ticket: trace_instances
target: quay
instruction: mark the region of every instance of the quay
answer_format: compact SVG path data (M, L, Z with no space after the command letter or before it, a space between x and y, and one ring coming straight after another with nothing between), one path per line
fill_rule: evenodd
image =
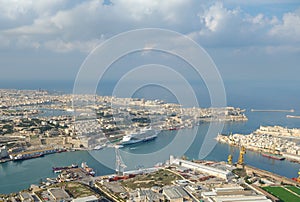
M254 167L253 166L245 165L245 167L244 167L247 173L252 173L256 174L260 176L266 176L274 179L278 181L283 183L288 184L295 186L299 186L300 184L300 183L297 182L293 180L283 176L278 175L274 173Z

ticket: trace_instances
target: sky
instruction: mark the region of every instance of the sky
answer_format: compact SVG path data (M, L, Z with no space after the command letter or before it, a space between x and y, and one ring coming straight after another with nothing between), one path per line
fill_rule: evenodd
M90 52L101 43L120 33L134 29L151 28L157 28L168 29L186 35L195 41L207 51L219 70L220 74L225 82L244 80L262 82L266 80L299 81L300 65L300 0L227 0L223 1L181 0L72 0L0 0L0 81L20 82L24 80L38 81L40 80L71 81L75 79L80 67Z

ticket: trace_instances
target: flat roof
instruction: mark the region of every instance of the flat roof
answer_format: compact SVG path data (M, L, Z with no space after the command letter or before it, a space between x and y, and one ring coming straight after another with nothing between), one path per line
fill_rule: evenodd
M66 199L70 198L69 194L64 190L60 188L50 188L52 189L48 189L48 192L54 197L56 198L54 199Z
M92 195L90 196L78 198L71 200L74 202L84 202L89 201L98 200L98 197L94 196L96 195Z
M187 197L188 195L184 189L183 191L183 188L176 186L173 187L165 188L164 187L163 192L164 194L171 199L173 199Z
M202 169L203 170L207 172L215 172L217 173L227 175L232 173L229 171L223 170L209 166L204 165L195 163L189 161L183 160L179 160L179 162L186 164L187 164L196 168Z
M228 197L224 196L220 197L214 197L214 200L217 202L272 202L271 200L266 198L267 197L262 195L252 196L242 196L238 195L236 196L232 196Z

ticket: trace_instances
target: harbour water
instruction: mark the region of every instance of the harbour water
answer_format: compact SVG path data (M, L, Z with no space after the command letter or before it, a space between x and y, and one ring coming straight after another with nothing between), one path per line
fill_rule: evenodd
M105 167L92 157L99 155L103 158L108 158L112 165L115 160L114 153L114 149L108 147L107 149L96 151L92 151L93 156L88 151L80 151L52 154L39 158L18 162L9 162L0 164L0 193L5 193L16 192L27 188L32 184L37 184L48 177L54 177L58 174L52 172L52 166L65 166L74 163L79 164L85 160L89 166L94 168L97 175L102 175L114 173L112 169ZM272 125L276 124L289 127L295 127L299 124L298 119L286 119L286 113L280 113L252 112L248 110L247 115L250 121L244 122L234 122L225 124L223 133L248 133L258 128L260 124L265 125ZM290 178L296 176L300 166L300 164L294 163L287 161L279 161L266 158L255 152L247 151L245 158L245 162L250 165L276 173ZM178 131L163 131L154 141L122 148L122 150L131 153L140 154L154 152L164 147L173 140ZM224 144L217 144L214 149L205 159L217 161L226 161L229 154L232 153L234 161L237 161L239 150L238 148L232 148ZM189 159L197 159L199 150L208 127L209 123L204 123L199 126L196 137L188 150L185 154ZM161 161L155 159L147 164L140 165L136 162L125 157L124 160L129 169L134 169L140 167L147 167ZM182 130L183 134L187 136L196 130L196 128L191 129L186 129Z
M227 89L228 95L228 106L245 108L249 120L246 122L234 122L226 123L222 133L237 133L248 134L255 130L261 125L279 125L291 128L300 128L300 119L290 119L285 117L289 113L277 112L251 112L250 108L269 109L296 109L292 115L300 115L299 96L296 96L300 86L290 83L289 85L285 84L282 88L286 89L290 89L289 91L279 90L283 93L278 97L277 86L261 89L256 92L257 86L251 87L238 85L234 88ZM18 162L9 162L0 164L0 193L4 193L17 192L28 187L32 184L37 184L48 177L54 177L58 175L52 172L52 166L66 166L75 163L79 164L84 161L91 167L95 169L97 175L103 175L113 173L113 170L102 165L87 151L72 152L55 154L49 155L39 158ZM247 151L245 158L245 163L266 170L291 178L297 176L300 164L290 162L286 160L280 161L266 158L255 152ZM153 152L162 148L169 144L175 138L177 131L163 131L155 140L146 143L123 148L122 151L138 154ZM219 161L226 161L229 154L233 153L233 161L237 161L239 150L238 148L231 148L227 145L223 144L217 144L211 153L204 159ZM206 123L199 125L196 137L190 147L185 154L189 159L197 159L199 151L209 124ZM114 153L114 149L110 148L92 152L93 155L109 159L113 164L115 160ZM144 164L140 165L132 160L124 158L127 169L133 169L141 166L146 167L161 161L153 158L153 162L148 162L149 165ZM196 128L191 129L185 129L181 131L184 135L188 136L196 130Z

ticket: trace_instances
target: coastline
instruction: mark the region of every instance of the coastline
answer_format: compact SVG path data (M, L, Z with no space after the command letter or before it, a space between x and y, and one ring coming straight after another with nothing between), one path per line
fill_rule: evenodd
M264 149L252 146L247 145L243 145L247 151L248 150L249 150L261 155L267 158L271 158L269 157L262 155L263 153L267 154L270 153L270 149ZM285 159L282 160L287 160L293 163L297 163L300 164L300 157L299 155L295 155L283 152L282 151L280 155L284 157ZM228 137L228 135L220 135L220 134L214 139L221 144L224 144L229 146L230 147L240 148L242 146L239 144L228 143L230 142L218 137L221 136L225 137L224 136ZM274 160L278 160L280 159L276 159Z

